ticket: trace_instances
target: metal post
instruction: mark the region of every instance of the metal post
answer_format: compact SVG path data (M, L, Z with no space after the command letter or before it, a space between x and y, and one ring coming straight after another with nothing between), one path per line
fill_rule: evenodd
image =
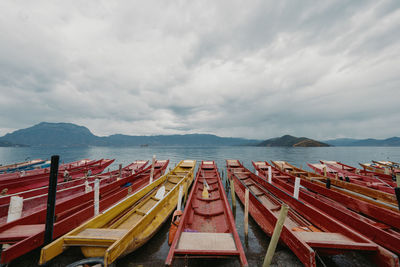
M263 263L263 267L265 267L270 266L276 247L279 240L280 234L286 217L289 209L287 205L286 204L282 204L280 213L274 229L273 235L272 235L268 249Z
M45 245L49 244L53 239L53 233L54 223L55 211L56 193L58 174L59 159L59 155L53 155L51 158L50 174L49 179L48 200L47 203L47 212L45 229L44 244Z
M326 188L329 189L331 188L331 180L328 178L326 182Z
M245 236L247 239L248 235L248 220L249 204L249 190L247 187L245 190L245 206L244 223L244 228Z
M400 209L400 174L396 174L396 178L397 186L395 189L395 194L397 199L399 211Z

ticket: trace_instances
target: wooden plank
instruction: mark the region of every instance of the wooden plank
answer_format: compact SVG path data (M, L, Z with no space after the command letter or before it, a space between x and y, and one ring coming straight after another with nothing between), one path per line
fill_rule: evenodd
M32 235L34 235L44 230L45 227L44 224L32 224L30 225L17 225L0 233L0 239L5 239L9 240L14 239L22 239Z
M76 235L77 236L84 238L91 238L93 237L98 238L117 239L124 235L127 231L128 230L122 229L118 229L98 228L87 228L83 230L83 231ZM72 236L67 236L70 237Z
M177 247L178 250L218 250L222 251L227 250L236 250L236 246L232 234L228 233L204 233L186 232L182 232Z
M364 243L356 242L345 236L339 233L323 232L294 232L297 236L303 240L312 247L327 248L349 249L356 250L371 250L373 251L378 249L378 245L371 243Z

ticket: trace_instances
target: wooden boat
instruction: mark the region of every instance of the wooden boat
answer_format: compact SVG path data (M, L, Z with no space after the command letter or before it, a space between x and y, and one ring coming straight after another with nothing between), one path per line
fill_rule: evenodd
M372 160L373 163L383 168L385 173L388 173L393 175L400 174L400 167L398 163L396 163L389 161L378 161Z
M320 162L324 164L329 164L334 165L338 168L342 169L355 174L358 174L366 176L375 177L381 179L385 181L387 180L389 181L393 181L393 176L388 174L380 173L357 168L337 161L331 161L321 160Z
M49 171L46 173L29 176L24 176L0 181L0 192L7 192L4 194L12 194L41 187L48 185ZM114 162L114 159L101 159L85 166L75 167L68 170L69 178L67 179L75 179L80 178L86 175L90 171L94 175L100 173L110 165ZM58 171L58 181L61 182L65 180L64 173L63 171Z
M390 161L380 161L372 160L373 163L380 165L383 167L388 168L396 168L399 167L395 165L399 165Z
M301 181L301 187L299 191L299 200L318 209L350 227L354 230L358 232L379 245L400 255L400 233L398 229L385 224L378 220L374 220L364 214L354 212L351 206L344 201L340 202L330 198L324 195L324 192L330 190L323 187L318 192L314 190L308 190L307 186L311 184L314 189L316 186L308 181ZM296 177L288 173L283 172L277 168L265 162L252 162L259 177L266 181L268 176L268 167L271 167L271 176L272 184L283 190L288 194L292 195L294 191L294 185ZM393 260L398 257L392 255Z
M8 180L16 178L27 177L35 177L35 175L49 174L50 170L50 168L45 168L41 169L37 169L11 173L6 173L0 174L0 181ZM67 163L63 163L59 165L59 174L62 175L65 170L69 171L78 168L86 167L92 164L94 164L98 162L98 160L94 160L85 159Z
M114 180L118 178L124 178L143 170L148 163L148 161L143 161L137 160L121 169L121 174L119 169L117 170L109 171L105 173L97 174L86 177L78 178L70 181L62 182L57 184L57 192L65 189L74 187L82 185L86 182L91 183L95 181L95 179L107 180L109 181ZM5 195L0 197L0 210L2 206L10 203L10 198L13 196L17 196L22 197L25 199L31 199L37 196L43 195L47 196L48 190L48 186L43 186L45 187L36 188L12 194ZM56 195L59 197L59 194Z
M393 266L393 259L387 259L385 254L381 253L377 245L348 227L317 209L304 203L299 201L275 186L266 182L248 170L237 160L227 160L227 176L234 181L234 189L240 201L244 203L245 190L249 189L249 213L266 234L271 235L274 229L280 210L282 204L286 203L290 208L282 229L280 240L289 247L305 266L316 266L316 252L320 255L330 255L339 254L351 251L367 252L371 255L373 260L382 266Z
M177 166L166 175L158 179L128 198L108 210L46 246L41 250L40 264L44 264L62 252L70 246L80 246L83 254L87 257L100 257L104 258L104 266L108 266L119 257L129 253L141 246L153 236L173 211L177 204L179 187L183 186L183 192L186 192L193 180L193 174L196 162L193 160L185 160L180 162Z
M328 177L337 179L351 183L357 184L366 187L385 192L390 194L394 194L394 190L395 184L393 181L384 181L381 179L374 177L367 176L350 172L351 171L344 170L334 164L329 163L328 161L323 164L318 164L320 163L315 164L307 163L307 165L319 174L324 175L326 171L326 176Z
M338 172L343 172L344 175L355 175L356 178L360 177L362 179L366 181L377 182L385 183L391 187L395 186L395 175L389 174L380 173L364 170L358 169L348 165L339 162L333 161L320 160L321 163L326 165L332 169Z
M101 176L96 175L85 178L75 180L61 184L62 188L63 189L57 190L56 197L57 202L63 201L85 194L89 190L93 190L95 179L99 179L100 187L105 186L120 179L125 178L132 175L132 171L126 170L119 175L119 170L111 172ZM36 193L43 193L41 194L37 194L23 199L23 208L21 213L21 217L27 216L43 209L47 209L48 188L47 186L34 190L30 190L27 192L23 192L18 196L23 196L27 194ZM8 202L0 205L0 225L6 223L9 210L10 197ZM137 171L143 169L147 163L147 161L138 161L129 165ZM6 201L7 196L4 197Z
M11 244L11 246L1 252L1 263L8 263L14 259L34 249L43 245L45 224L46 220L46 208L35 213L0 226L0 244ZM81 224L94 216L94 192L92 191L67 200L56 203L55 212L55 219L53 237L57 238L77 227ZM125 178L116 181L100 188L100 194L99 208L100 212L104 211L119 201L132 194L149 184L151 168L146 169ZM154 171L154 180L158 179L166 169L169 161L158 161Z
M368 170L371 171L385 174L389 175L391 174L391 170L389 168L385 168L378 164L374 163L359 163L360 166L363 167L364 170Z
M357 212L362 213L385 224L386 224L398 229L400 228L399 211L397 207L368 197L365 197L360 194L352 192L338 187L333 184L334 179L328 179L332 183L329 189L325 188L326 184L309 177L309 173L305 171L302 172L298 171L294 172L287 169L281 169L282 171L287 172L297 177L301 177L303 183L309 182L307 184L307 188L330 198L344 205ZM272 162L277 168L276 162L272 161Z
M22 170L27 168L28 167L37 165L41 164L45 162L45 160L39 159L33 159L35 160L31 160L17 163L0 166L0 173L2 173L7 172L5 173L12 172Z
M166 260L166 265L171 265L175 257L181 256L201 257L205 257L209 258L225 256L237 256L240 260L241 266L248 266L242 245L237 232L233 215L229 205L221 179L216 165L214 161L203 161L200 165L197 172L196 178L183 214L180 220L179 225Z
M284 161L271 161L272 164L283 171L287 172L301 178L312 182L317 184L321 186L325 186L328 180L328 178L332 186L330 191L335 191L369 203L374 206L378 206L382 208L388 209L395 212L398 212L397 203L396 197L392 194L366 187L356 184L349 183L338 179L331 179L328 177L326 177L317 173L313 173L296 167Z

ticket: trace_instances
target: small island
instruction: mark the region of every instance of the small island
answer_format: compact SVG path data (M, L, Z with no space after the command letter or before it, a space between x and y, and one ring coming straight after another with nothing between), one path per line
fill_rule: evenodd
M311 139L304 137L296 137L289 135L283 135L285 136L268 139L256 145L258 146L273 147L330 147L331 145Z

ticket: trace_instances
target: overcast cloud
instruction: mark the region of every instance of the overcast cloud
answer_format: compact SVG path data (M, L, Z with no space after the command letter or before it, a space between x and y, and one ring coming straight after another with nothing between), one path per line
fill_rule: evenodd
M400 135L400 1L135 1L0 1L0 136L17 129L29 127L42 121L53 122L70 122L88 127L94 134L102 136L117 133L136 135L207 133L228 136L264 139L289 134L321 139L344 137L365 138L385 138Z

